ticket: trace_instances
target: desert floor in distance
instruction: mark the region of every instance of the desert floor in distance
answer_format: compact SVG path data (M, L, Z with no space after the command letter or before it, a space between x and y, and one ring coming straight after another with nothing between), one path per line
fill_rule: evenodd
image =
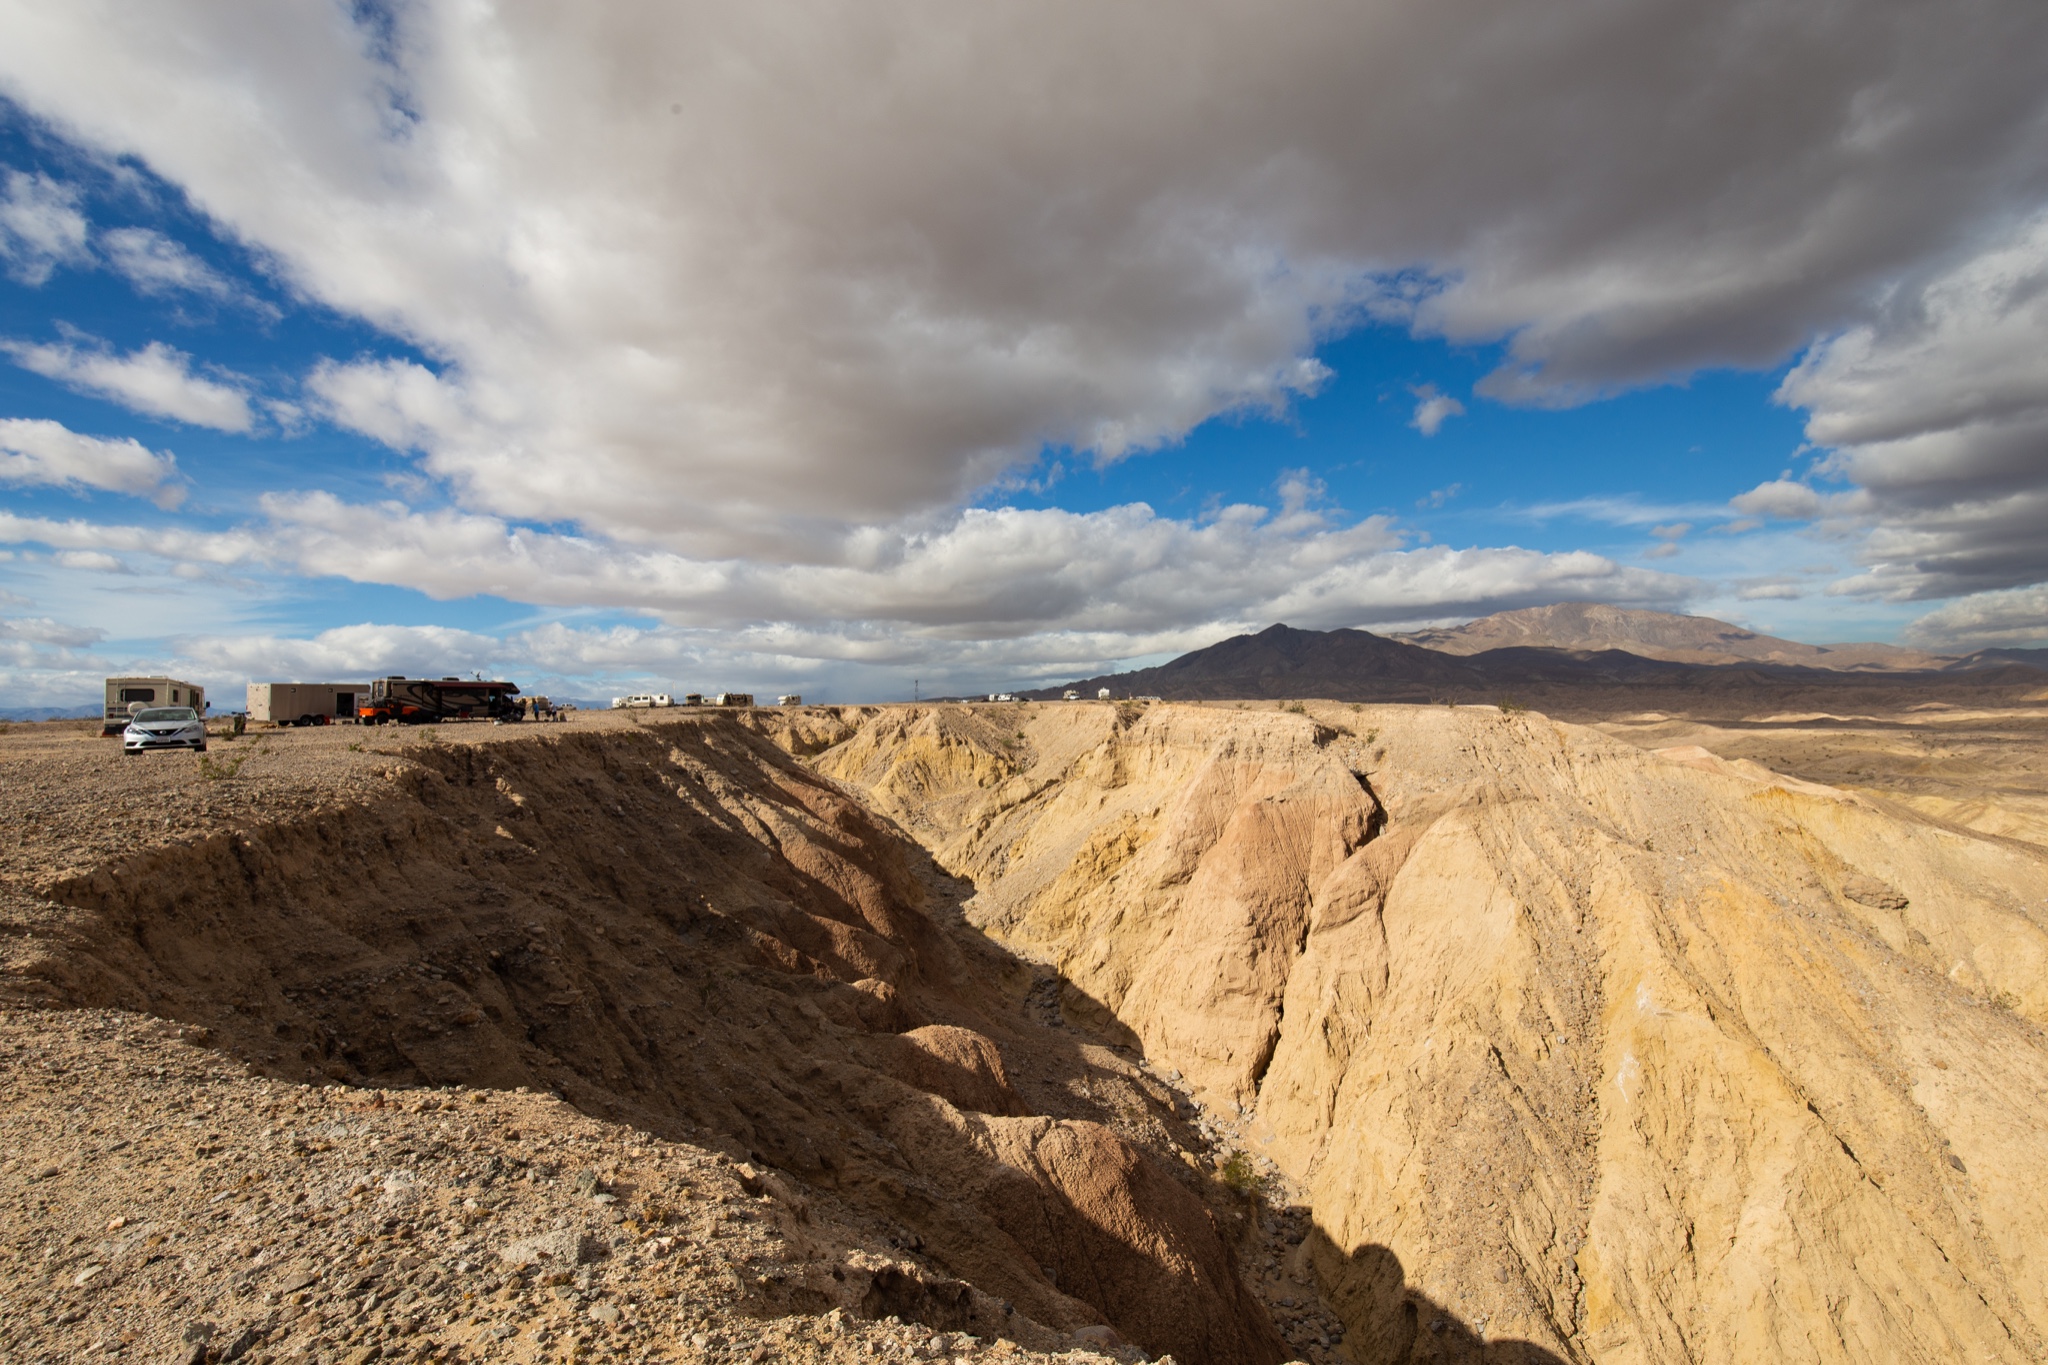
M1918 697L1895 713L1716 707L1691 716L1621 698L1551 717L1507 708L1303 703L832 707L735 715L587 715L570 725L260 732L194 755L127 759L78 725L16 725L0 737L0 1210L0 1354L25 1361L1152 1359L1272 1361L2038 1360L2048 1335L2048 701L1987 708Z

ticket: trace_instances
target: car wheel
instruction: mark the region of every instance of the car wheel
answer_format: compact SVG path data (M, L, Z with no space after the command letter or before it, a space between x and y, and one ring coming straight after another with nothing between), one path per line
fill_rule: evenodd
M206 753L208 749L208 745L203 742L194 746L197 753Z

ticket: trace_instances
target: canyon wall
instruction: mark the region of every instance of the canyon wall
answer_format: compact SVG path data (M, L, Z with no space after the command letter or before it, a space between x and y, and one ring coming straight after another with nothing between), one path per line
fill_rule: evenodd
M1073 1007L1106 1011L1242 1127L1311 1208L1315 1231L1299 1248L1349 1327L1346 1350L1358 1362L1440 1359L1935 1361L2042 1359L2048 1317L2048 860L2037 847L1940 824L1908 810L1684 750L1654 755L1530 714L1487 708L1315 706L1290 710L1083 705L891 709L847 716L813 763L885 811L977 890L965 913L1017 953L1057 968Z
M1091 1326L1193 1365L1278 1364L1285 1352L1265 1309L1246 1289L1215 1180L1172 1156L1183 1103L1113 1048L1034 1021L1028 1000L1046 977L961 924L954 885L886 821L730 719L712 717L605 733L538 733L495 744L405 742L384 767L384 792L269 824L251 823L115 858L33 887L33 905L7 917L0 1002L113 1007L174 1019L275 1077L366 1085L551 1089L585 1112L780 1168L793 1197L893 1248L906 1266L874 1311L1055 1350ZM819 1311L870 1282L823 1247L802 1274L761 1267L763 1309Z

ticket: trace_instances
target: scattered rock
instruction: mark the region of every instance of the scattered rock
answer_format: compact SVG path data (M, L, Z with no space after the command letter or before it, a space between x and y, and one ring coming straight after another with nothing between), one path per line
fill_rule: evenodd
M1849 877L1843 882L1842 893L1847 899L1872 908L1891 911L1905 910L1910 903L1907 897L1888 885L1866 875L1856 874Z
M594 1262L603 1256L602 1244L595 1238L579 1230L559 1229L512 1242L500 1250L500 1259L517 1268L544 1264L556 1268L567 1268Z

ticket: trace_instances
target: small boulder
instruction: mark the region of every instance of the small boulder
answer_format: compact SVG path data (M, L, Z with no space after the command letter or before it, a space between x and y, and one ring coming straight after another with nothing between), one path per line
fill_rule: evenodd
M519 1240L508 1245L499 1252L500 1259L516 1267L544 1264L552 1268L566 1268L599 1260L603 1253L601 1243L579 1230L561 1229Z
M1907 897L1888 885L1866 875L1857 874L1849 877L1843 882L1842 893L1847 899L1871 908L1892 911L1904 910L1910 903Z

